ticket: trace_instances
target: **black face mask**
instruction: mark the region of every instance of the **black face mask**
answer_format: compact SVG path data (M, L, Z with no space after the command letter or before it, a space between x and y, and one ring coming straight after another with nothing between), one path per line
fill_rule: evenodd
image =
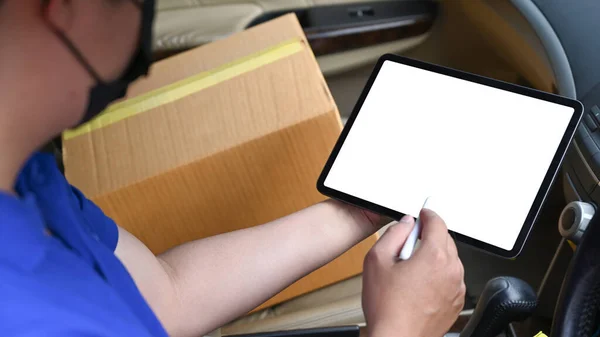
M125 96L129 85L141 76L147 75L150 66L152 62L152 26L154 18L155 4L155 0L145 0L141 1L131 0L135 5L139 7L142 12L142 17L139 47L131 62L126 70L119 79L109 82L103 81L99 75L93 68L74 44L67 38L65 34L51 25L55 33L63 42L79 62L94 79L97 83L90 91L88 106L85 115L79 124L82 124L94 118L101 112L111 103Z

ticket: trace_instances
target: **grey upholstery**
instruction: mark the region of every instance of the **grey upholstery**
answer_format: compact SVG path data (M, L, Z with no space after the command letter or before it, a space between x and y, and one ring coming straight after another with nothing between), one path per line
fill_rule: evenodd
M576 98L576 88L569 60L561 41L554 28L546 16L532 0L511 0L512 4L516 7L527 20L544 46L546 53L553 71L558 91L561 95L567 96L572 98Z
M600 0L578 0L574 2L566 0L532 0L545 16L558 36L566 53L572 71L578 99L584 97L598 82L600 78L600 39L597 30L592 28L597 27L600 13Z
M594 0L580 0L573 2L566 0L510 0L513 4L527 19L544 45L555 75L558 89L560 94L575 98L582 98L597 84L600 77L600 40L597 36L598 32L592 28L597 26L600 12L600 1Z

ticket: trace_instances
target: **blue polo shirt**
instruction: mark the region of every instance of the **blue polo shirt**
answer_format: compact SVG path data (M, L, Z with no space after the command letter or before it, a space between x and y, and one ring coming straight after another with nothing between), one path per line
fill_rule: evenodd
M18 196L0 192L0 336L167 336L166 332L140 293L131 277L120 261L114 254L118 239L117 225L96 206L68 183L57 167L52 156L45 154L36 154L27 163L20 174L15 188Z

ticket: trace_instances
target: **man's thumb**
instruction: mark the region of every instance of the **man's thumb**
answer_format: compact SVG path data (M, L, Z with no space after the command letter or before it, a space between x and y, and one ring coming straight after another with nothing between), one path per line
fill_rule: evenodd
M392 223L381 237L372 248L372 253L384 257L389 256L391 261L395 262L408 236L415 224L415 220L412 216L406 215L398 222Z

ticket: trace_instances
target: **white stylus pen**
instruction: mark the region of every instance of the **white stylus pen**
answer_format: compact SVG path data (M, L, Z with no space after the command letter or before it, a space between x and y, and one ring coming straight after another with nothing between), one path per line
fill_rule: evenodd
M413 253L418 240L421 229L421 222L419 217L417 217L415 225L407 238L403 247L398 257L402 260L407 260L411 257ZM428 204L429 198L427 198L422 208L426 208L427 204Z

